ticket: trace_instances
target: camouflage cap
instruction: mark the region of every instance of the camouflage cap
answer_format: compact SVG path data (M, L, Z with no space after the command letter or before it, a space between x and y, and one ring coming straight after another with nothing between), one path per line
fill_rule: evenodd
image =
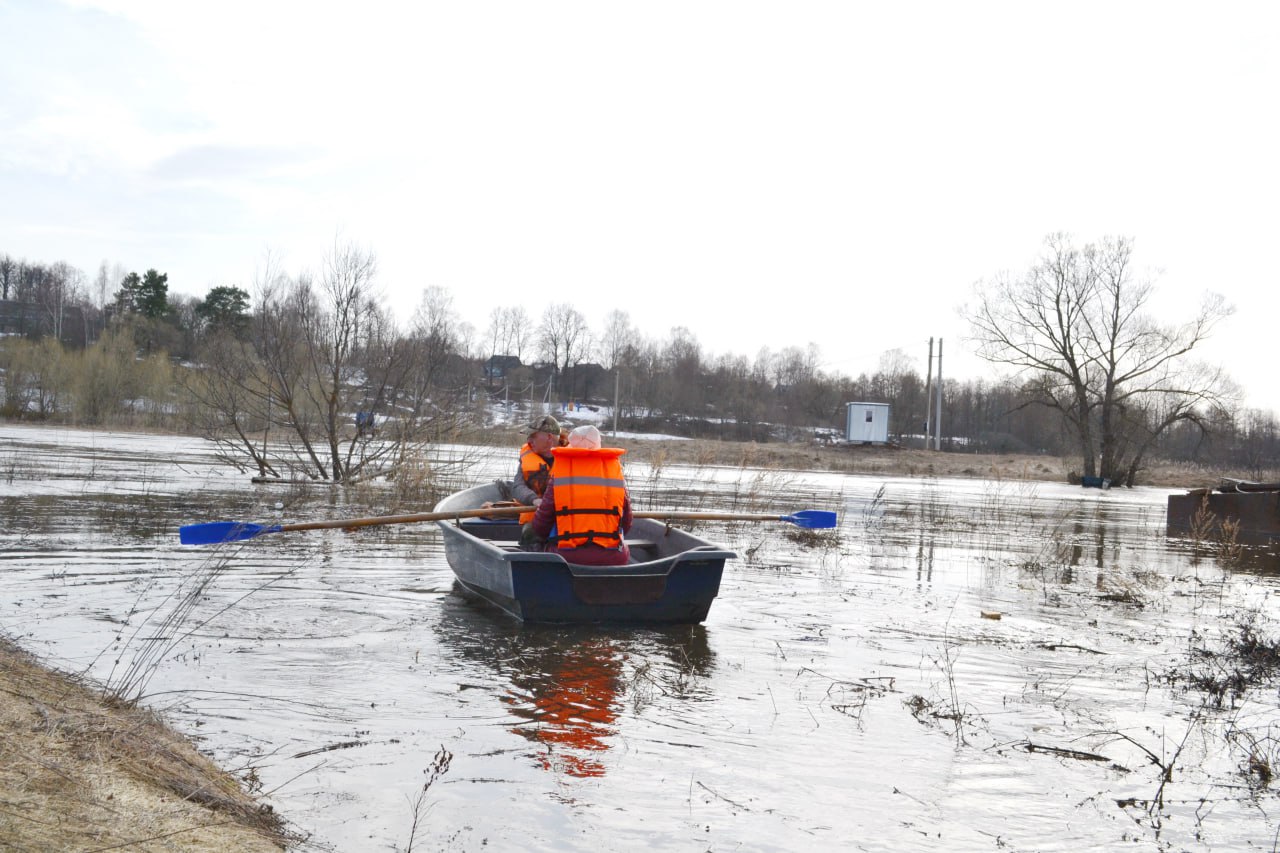
M544 432L557 437L560 435L561 429L559 422L552 415L547 415L539 419L528 425L527 430L529 434L540 432Z

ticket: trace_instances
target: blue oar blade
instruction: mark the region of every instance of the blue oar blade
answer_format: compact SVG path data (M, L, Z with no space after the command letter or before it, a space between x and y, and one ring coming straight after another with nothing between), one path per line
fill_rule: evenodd
M790 522L802 528L819 529L833 528L837 526L837 514L830 511L804 510L790 515L782 516L781 520Z
M188 545L215 544L249 539L265 533L278 532L282 529L279 525L265 526L243 522L224 521L180 526L180 543Z

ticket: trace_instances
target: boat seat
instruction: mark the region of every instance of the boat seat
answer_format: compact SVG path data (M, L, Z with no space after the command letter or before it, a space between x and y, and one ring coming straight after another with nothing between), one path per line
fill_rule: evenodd
M657 549L658 543L653 540L627 539L626 542L630 549ZM507 551L518 551L522 550L518 543L510 542L503 542L491 541L491 543Z

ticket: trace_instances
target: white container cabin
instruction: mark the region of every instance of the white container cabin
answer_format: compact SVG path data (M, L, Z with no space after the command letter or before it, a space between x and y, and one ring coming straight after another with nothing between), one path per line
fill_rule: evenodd
M846 419L845 440L850 443L873 444L883 444L888 442L890 405L887 403L851 402L846 404Z

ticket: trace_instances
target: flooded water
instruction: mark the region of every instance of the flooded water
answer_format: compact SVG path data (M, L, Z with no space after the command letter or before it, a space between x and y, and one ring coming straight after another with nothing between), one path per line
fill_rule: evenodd
M1280 797L1249 771L1251 757L1280 769L1280 699L1273 684L1215 704L1183 678L1252 619L1260 635L1274 637L1278 576L1266 559L1224 561L1164 536L1165 489L1091 490L1023 481L933 480L706 468L628 469L639 507L704 510L737 506L746 492L771 492L778 510L836 509L842 521L834 534L794 542L789 524L705 523L698 533L737 552L705 624L678 628L522 626L458 592L433 524L272 535L222 548L179 546L178 525L215 520L301 521L366 515L329 491L250 485L247 476L215 465L210 450L193 439L0 426L0 629L59 667L89 674L162 710L225 766L253 779L313 850L1050 850L1277 850ZM476 481L509 472L513 454L488 455L472 469Z

